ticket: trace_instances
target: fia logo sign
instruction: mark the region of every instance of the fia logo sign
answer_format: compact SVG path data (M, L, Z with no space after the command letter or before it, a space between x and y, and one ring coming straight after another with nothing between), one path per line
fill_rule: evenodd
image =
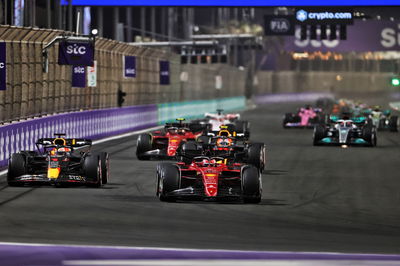
M282 15L276 16L268 15L264 17L264 23L265 35L294 35L295 20L293 15Z
M290 29L291 24L290 23L287 19L283 18L277 18L270 21L270 29L272 32L281 33L289 31Z

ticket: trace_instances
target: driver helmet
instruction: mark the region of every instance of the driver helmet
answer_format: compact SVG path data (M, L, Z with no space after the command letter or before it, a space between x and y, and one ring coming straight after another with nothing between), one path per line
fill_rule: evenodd
M233 141L232 139L224 137L220 138L218 138L216 143L218 147L228 147L232 145Z
M187 131L183 128L181 128L177 130L178 134L184 135L186 132Z
M176 127L172 127L168 129L168 132L171 134L177 134L177 128Z
M208 166L209 166L210 162L208 159L203 159L201 163L201 165L205 167Z

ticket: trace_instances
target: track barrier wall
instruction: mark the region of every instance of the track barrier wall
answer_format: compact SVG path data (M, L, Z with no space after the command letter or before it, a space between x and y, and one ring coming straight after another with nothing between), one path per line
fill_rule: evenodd
M19 122L9 124L0 127L0 168L4 168L7 164L10 154L23 150L36 150L35 143L38 138L48 137L52 137L54 133L66 133L67 137L72 138L83 138L98 139L110 136L121 134L132 131L154 127L165 122L167 120L171 120L180 116L188 119L203 115L206 111L212 111L218 108L224 108L228 111L244 109L245 105L245 101L244 97L234 97L215 100L172 103L155 105L155 104L128 107L86 111L61 114Z
M170 102L214 99L221 97L230 97L244 95L245 72L227 64L194 64L180 65L180 56L167 49L160 49L137 47L124 43L102 38L96 38L95 49L95 59L97 63L97 87L76 88L71 86L72 74L72 66L58 65L58 44L48 50L49 58L49 70L47 74L42 71L43 58L42 53L43 47L57 36L72 33L56 30L17 27L13 26L0 26L0 42L6 42L6 66L7 70L6 81L7 90L0 92L0 123L44 115L87 110L117 107L117 94L118 88L127 93L125 99L124 106L132 106ZM124 78L124 56L136 56L136 78ZM170 61L170 85L159 85L159 61ZM222 76L223 86L221 90L215 90L215 76Z

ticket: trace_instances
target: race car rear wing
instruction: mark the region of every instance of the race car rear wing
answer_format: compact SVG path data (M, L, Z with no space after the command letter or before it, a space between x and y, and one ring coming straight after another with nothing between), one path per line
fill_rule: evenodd
M64 144L61 146L78 147L91 146L92 144L92 140L88 139L72 139L54 138L41 138L37 140L36 145L50 146L55 145L57 140L64 140Z

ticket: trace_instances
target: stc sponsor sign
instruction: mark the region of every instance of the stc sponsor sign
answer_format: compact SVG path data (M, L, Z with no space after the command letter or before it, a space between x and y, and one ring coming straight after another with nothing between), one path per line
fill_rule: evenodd
M88 66L93 66L94 56L94 48L92 43L81 43L65 41L64 42L60 42L59 47L59 51L58 64L63 65Z
M296 22L300 24L313 24L317 25L326 24L353 24L353 10L347 9L336 9L338 8L333 9L329 8L330 9L312 8L304 8L296 11L295 18L296 16Z
M86 67L82 66L73 66L72 69L72 87L85 88L86 86Z
M135 78L136 76L136 57L134 56L124 56L124 77L127 78Z
M169 61L160 61L160 84L163 85L169 85L170 83L170 72Z
M4 42L0 42L0 90L6 90L6 43Z
M400 24L395 22L387 21L356 21L353 26L347 26L347 40L301 40L300 35L300 28L297 28L294 36L287 36L283 37L285 42L284 47L284 51L295 51L300 52L304 51L308 52L319 51L325 52L329 51L336 52L348 52L389 51L400 50ZM328 31L328 37L329 35L329 29ZM317 30L317 35L319 34Z

